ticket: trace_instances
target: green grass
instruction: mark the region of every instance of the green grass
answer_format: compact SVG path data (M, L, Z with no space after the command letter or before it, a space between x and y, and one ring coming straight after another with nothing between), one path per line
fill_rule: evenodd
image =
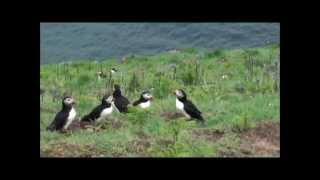
M200 50L189 48L176 53L162 53L151 56L129 56L125 62L121 63L114 59L108 59L99 63L84 61L72 64L57 64L41 65L40 78L41 87L46 90L41 103L41 107L52 110L53 112L42 111L40 124L41 150L51 156L93 156L97 155L111 157L124 156L135 157L139 156L156 157L215 157L227 146L232 148L237 146L238 140L232 132L225 134L223 138L211 141L205 140L200 137L195 138L192 132L196 129L206 128L226 130L230 128L236 128L242 130L254 127L258 123L268 121L280 122L279 76L277 76L279 59L279 45L272 45L262 48L227 50ZM46 128L54 118L55 113L61 109L61 100L53 101L52 89L59 91L60 96L64 93L72 94L77 101L76 110L79 116L86 114L99 103L103 93L115 83L120 84L124 92L131 102L139 98L141 91L153 87L154 102L149 110L141 110L131 106L127 115L114 113L110 119L105 122L106 129L96 132L80 130L67 134L62 134L46 131ZM187 121L183 118L168 120L159 114L163 113L176 112L175 105L175 98L171 92L178 87L185 90L189 97L203 113L203 115L207 122L205 128L193 121ZM98 81L96 77L96 72L101 70L108 71L113 67L119 68L120 72L113 76L111 81L107 79ZM79 147L78 151L68 152L68 147L62 147L62 155L50 150L59 148L59 144L75 145ZM112 122L121 123L120 127L114 128Z

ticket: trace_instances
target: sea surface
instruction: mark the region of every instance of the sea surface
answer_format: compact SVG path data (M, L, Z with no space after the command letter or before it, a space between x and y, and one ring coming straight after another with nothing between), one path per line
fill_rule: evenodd
M40 42L41 64L65 62L65 61L90 60L103 60L109 58L115 58L119 59L129 54L153 55L157 53L174 49L189 48L201 48L218 49L223 48L230 49L237 48L258 47L273 43L280 43L280 23L40 23Z

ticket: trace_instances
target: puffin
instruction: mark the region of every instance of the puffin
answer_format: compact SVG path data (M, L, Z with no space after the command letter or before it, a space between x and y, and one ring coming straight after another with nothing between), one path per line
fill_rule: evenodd
M57 113L53 121L47 128L47 130L52 131L54 131L67 130L70 124L75 120L76 114L75 107L74 109L75 102L74 98L70 96L67 96L63 98L62 103L62 110Z
M101 101L101 104L97 106L88 114L84 116L81 120L81 122L100 122L100 121L105 119L113 112L113 108L111 104L113 101L113 96L104 95Z
M187 99L187 95L182 89L178 89L174 91L174 93L176 97L176 108L182 112L188 119L195 119L200 122L203 123L204 123L204 120L201 114L201 110L200 112L197 107L189 100Z
M112 68L110 72L112 73L110 74L113 74L117 72L118 70L114 68Z
M121 113L127 113L128 111L128 107L127 107L130 103L129 101L126 97L122 96L120 86L117 84L115 84L114 87L113 97L114 99L113 104L117 110Z
M99 80L103 78L106 78L107 76L104 72L100 71L97 72L98 77L98 81Z
M138 106L143 109L148 108L151 106L151 101L153 98L153 97L149 91L143 91L140 96L140 99L136 100L132 105L134 106Z

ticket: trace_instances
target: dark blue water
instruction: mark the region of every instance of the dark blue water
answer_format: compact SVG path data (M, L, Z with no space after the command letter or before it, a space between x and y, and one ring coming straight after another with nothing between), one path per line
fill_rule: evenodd
M197 48L225 48L229 49L234 48L259 47L269 43L280 43L280 23L41 23L41 63L55 63L65 61L72 61L86 59L99 60L112 57L119 58L128 54L153 54L172 49L186 48L190 47Z

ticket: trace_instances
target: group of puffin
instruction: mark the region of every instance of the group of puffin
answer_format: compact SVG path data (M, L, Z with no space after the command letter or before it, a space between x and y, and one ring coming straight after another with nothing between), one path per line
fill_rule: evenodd
M112 95L107 95L103 96L102 100L100 105L96 106L89 114L83 116L80 120L80 122L99 122L105 119L115 110L121 113L128 113L128 106L130 103L128 99L122 95L121 91L120 86L116 84L113 91ZM74 106L76 102L73 97L69 96L64 96L62 103L62 110L57 113L53 121L47 128L47 130L54 131L67 130L71 123L75 120L76 116L76 112ZM178 89L173 92L176 97L176 108L182 112L188 119L195 119L202 123L204 122L201 112L191 101L187 99L186 93L182 89ZM143 91L140 96L140 98L132 103L133 106L137 106L143 109L151 107L151 102L153 98L152 94L148 91Z

